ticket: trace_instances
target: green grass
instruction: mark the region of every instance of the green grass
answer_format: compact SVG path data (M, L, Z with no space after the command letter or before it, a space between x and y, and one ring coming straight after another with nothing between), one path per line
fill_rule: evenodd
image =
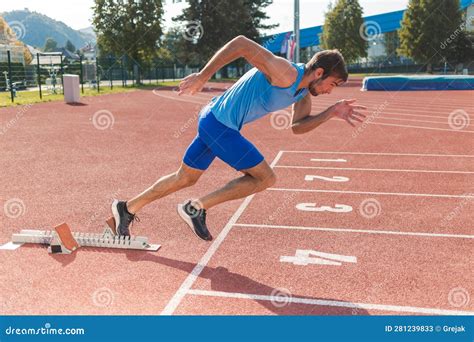
M179 80L175 81L169 81L154 83L151 84L145 83L137 87L141 89L145 89L156 88L162 86L168 86L174 87L178 86L181 81Z
M64 98L62 94L51 94L43 89L43 98L40 99L38 91L18 91L13 104L11 101L10 92L0 92L0 107L4 107L37 103L59 101L64 101ZM153 84L145 84L138 86L131 86L125 87L119 86L115 86L111 90L109 86L102 85L99 93L96 89L84 88L84 94L81 93L81 97L94 96L98 96L106 94L110 94L134 91L138 89L150 89L162 86L177 86L180 81L172 81L168 82L161 82Z

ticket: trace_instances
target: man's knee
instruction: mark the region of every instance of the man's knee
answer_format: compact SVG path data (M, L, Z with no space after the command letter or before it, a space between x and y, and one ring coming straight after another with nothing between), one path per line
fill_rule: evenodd
M197 182L200 177L201 173L197 173L189 172L182 168L180 168L176 173L176 177L178 185L182 187L188 187L193 185Z
M274 185L275 184L277 179L275 173L272 171L259 180L260 184L260 186L259 186L262 190L270 187Z

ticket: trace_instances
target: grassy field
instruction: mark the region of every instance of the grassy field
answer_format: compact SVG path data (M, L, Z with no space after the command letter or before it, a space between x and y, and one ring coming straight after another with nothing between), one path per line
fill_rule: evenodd
M40 99L38 91L18 91L14 103L11 102L10 92L0 92L0 107L4 107L36 103L58 101L64 101L64 98L62 94L49 94L45 91L43 91L43 98ZM96 89L84 88L84 94L81 93L81 97L92 96L98 96L106 94L127 92L134 91L138 89L148 89L163 86L177 86L180 81L171 81L167 82L160 82L157 84L147 84L136 87L134 86L125 87L119 86L114 86L112 90L107 86L100 86L100 93Z

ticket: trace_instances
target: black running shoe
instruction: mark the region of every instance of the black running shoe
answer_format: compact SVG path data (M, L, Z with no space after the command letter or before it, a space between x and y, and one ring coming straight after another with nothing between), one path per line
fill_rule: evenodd
M134 215L129 213L126 207L126 202L122 201L114 200L112 204L112 211L115 221L115 231L117 235L122 236L130 236L131 232L130 225L134 220L139 221L138 217Z
M191 201L188 201L183 204L178 204L177 209L178 213L181 217L193 231L198 237L204 240L209 241L213 239L206 225L206 209L198 209L194 207L191 203Z

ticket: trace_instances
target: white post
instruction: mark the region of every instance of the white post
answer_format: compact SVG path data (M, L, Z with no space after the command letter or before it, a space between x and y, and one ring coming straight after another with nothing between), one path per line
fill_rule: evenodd
M294 62L299 64L300 60L300 28L299 19L300 15L299 6L299 0L294 0L294 29L295 45Z
M79 84L80 84L78 75L72 75L67 74L63 75L63 80L64 98L66 103L78 103L80 100L80 88Z

